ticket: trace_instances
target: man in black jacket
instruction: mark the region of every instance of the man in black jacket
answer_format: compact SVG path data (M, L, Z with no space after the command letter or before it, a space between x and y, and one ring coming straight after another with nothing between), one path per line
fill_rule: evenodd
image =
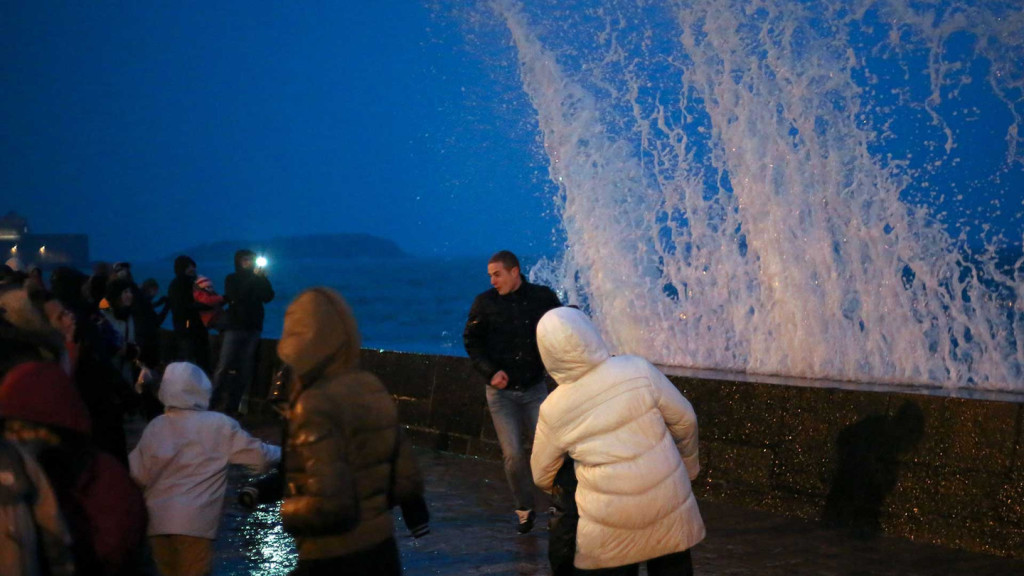
M258 347L261 340L265 311L264 304L272 301L275 295L273 288L263 269L255 266L256 254L249 250L239 250L234 255L235 272L226 276L224 297L228 303L227 322L223 332L223 342L213 382L214 388L211 404L215 409L231 415L237 415L242 397L251 384Z
M529 283L521 274L518 259L512 252L502 250L492 256L487 266L493 288L477 296L470 311L463 335L465 348L476 370L485 377L487 402L503 454L504 468L515 500L519 533L529 532L535 522L533 481L525 446L531 442L536 428L540 405L547 396L546 373L536 343L536 327L541 317L548 311L562 305L551 288ZM522 442L525 433L527 443Z
M174 264L175 277L168 286L168 303L171 310L174 336L176 348L173 360L192 362L205 370L209 371L209 338L208 331L200 316L200 311L209 310L209 306L195 301L193 294L193 285L197 275L195 261L187 255L181 255L176 258Z

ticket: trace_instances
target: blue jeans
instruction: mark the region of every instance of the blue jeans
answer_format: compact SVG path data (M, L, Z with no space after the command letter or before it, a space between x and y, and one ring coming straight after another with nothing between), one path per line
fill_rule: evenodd
M546 384L542 381L525 390L502 390L488 385L486 389L486 398L503 455L504 469L518 509L532 509L534 505L534 485L529 463L530 455L524 448L532 444L539 416L539 409L547 394ZM525 434L526 440L525 444L523 438Z
M213 392L211 403L213 409L229 413L237 412L243 395L252 382L256 352L261 339L261 331L228 330L224 332L221 350L213 381Z

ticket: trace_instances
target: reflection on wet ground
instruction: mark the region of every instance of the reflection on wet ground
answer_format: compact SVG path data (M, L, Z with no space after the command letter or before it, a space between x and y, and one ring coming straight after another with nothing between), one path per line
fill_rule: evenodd
M825 576L929 576L963 574L993 576L1024 574L1024 560L1015 560L943 548L891 537L861 538L811 522L742 508L725 503L702 500L700 506L708 531L707 539L693 549L695 573L702 576L798 576L811 574ZM438 575L476 576L481 575L518 576L548 576L546 513L540 512L535 530L527 535L518 535L500 462L487 461L420 449L419 458L426 478L432 533L416 541L409 537L396 511L396 532L405 574L413 576ZM236 503L236 493L248 477L242 470L232 470L216 552L214 575L286 575L297 563L293 543L281 527L277 504L265 504L250 512ZM276 431L272 426L248 426L257 435L273 441Z
M703 500L700 505L708 530L707 539L693 550L696 575L764 576L823 575L920 576L966 574L993 576L1024 574L1024 561L964 552L888 537L863 539L810 522ZM432 533L416 541L410 538L396 513L397 534L405 574L414 576L435 575L463 575L548 576L546 513L539 514L536 529L523 537L516 533L507 489L500 463L420 450L420 460L426 476L432 516ZM216 574L284 575L296 563L291 539L281 530L276 505L264 505L255 512L247 512L232 501L226 509L219 542ZM244 477L236 472L231 479L236 483Z
M220 537L216 543L217 555L216 574L235 575L256 575L265 576L286 574L295 567L297 558L293 540L284 530L281 524L279 509L279 503L259 505L256 510L251 511L243 508L234 501L230 501L223 516ZM242 475L238 474L241 481Z
M409 538L396 508L395 521L404 572L412 575L479 574L549 575L546 556L547 534L544 528L545 516L541 513L536 530L522 537L515 532L515 520L502 470L499 463L424 451L420 451L420 462L427 477L428 496L431 512L431 534L417 540ZM215 575L285 575L296 565L294 542L281 528L278 504L263 504L252 512L238 505L233 496L248 477L242 470L233 470L229 478L230 487L216 550Z

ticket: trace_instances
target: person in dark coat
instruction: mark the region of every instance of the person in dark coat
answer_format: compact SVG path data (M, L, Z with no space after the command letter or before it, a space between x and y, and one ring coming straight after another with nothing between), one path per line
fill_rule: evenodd
M33 576L38 575L71 576L75 573L69 532L50 483L37 460L15 443L0 437L0 478L5 479L0 484L0 526L4 526L4 533L0 537L0 574L7 576Z
M51 328L41 305L37 306L28 290L18 283L0 284L0 378L12 367L26 361L60 361L63 349L63 338L58 332Z
M4 422L4 438L16 443L38 460L51 484L72 537L72 547L77 574L113 575L138 573L146 524L146 511L141 492L131 479L126 468L107 453L97 450L90 441L91 422L87 410L68 377L57 364L31 362L19 365L6 374L0 386L0 417Z
M194 300L193 293L193 284L197 276L195 260L185 255L176 257L174 264L175 277L168 286L168 300L171 311L176 348L174 360L188 361L199 366L208 372L210 368L209 355L209 336L207 328L202 321L199 313L210 308Z
M519 533L528 533L535 522L533 483L526 446L531 443L538 419L539 409L547 394L546 373L537 348L536 327L541 317L549 310L562 305L551 288L530 283L521 275L518 258L510 251L501 251L491 256L487 267L493 288L478 295L472 305L463 334L465 348L475 369L485 378L487 402L503 454L505 472L515 501Z
M88 276L72 267L62 266L55 269L51 274L50 279L51 291L56 298L72 312L79 316L86 312L87 308L83 291L84 286L88 280Z
M249 250L238 250L234 256L235 272L226 276L224 297L228 303L227 321L223 331L223 342L213 381L214 393L212 404L215 409L233 415L238 413L242 396L252 383L255 362L264 322L264 305L273 300L275 293L264 269L255 266L255 253Z
M423 480L409 441L402 436L394 400L376 376L359 368L360 337L353 313L339 294L327 288L312 288L299 295L288 308L278 349L279 358L289 366L294 377L288 411L288 427L285 445L285 496L280 510L284 529L295 537L299 558L296 574L334 574L398 576L401 572L391 507L423 495Z
M53 314L52 325L61 332L67 367L77 390L90 415L92 441L97 448L106 451L127 466L127 442L124 427L125 412L134 408L139 401L131 385L114 365L120 346L116 332L100 311L91 306L79 289L88 283L84 274L69 268L57 268L51 277L53 292L44 304L48 314ZM65 326L62 318L66 315L73 318L73 326Z

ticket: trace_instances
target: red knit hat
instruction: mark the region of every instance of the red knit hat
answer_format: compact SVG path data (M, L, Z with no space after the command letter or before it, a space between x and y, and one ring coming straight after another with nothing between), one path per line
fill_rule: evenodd
M14 419L61 428L84 434L90 434L91 424L87 409L69 378L57 364L38 362L29 362L20 364L8 372L0 385L0 417Z

